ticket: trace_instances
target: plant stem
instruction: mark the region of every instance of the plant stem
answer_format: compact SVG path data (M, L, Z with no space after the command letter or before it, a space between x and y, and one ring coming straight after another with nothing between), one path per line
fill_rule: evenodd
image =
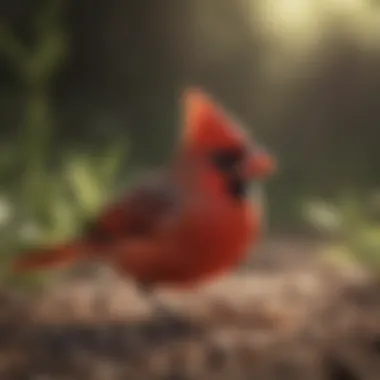
M24 128L21 136L21 140L22 153L25 160L25 168L23 190L23 202L27 212L36 213L39 207L39 200L42 199L44 190L44 182L46 171L45 163L47 162L48 148L50 137L51 121L47 89L38 86L34 86L29 89L26 102Z

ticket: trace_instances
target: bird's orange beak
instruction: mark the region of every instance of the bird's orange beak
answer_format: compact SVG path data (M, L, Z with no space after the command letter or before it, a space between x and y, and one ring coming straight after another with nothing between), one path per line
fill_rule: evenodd
M245 177L253 180L264 180L268 178L274 174L277 170L277 165L276 161L274 157L264 150L260 149L253 150L250 158L246 162L244 169Z

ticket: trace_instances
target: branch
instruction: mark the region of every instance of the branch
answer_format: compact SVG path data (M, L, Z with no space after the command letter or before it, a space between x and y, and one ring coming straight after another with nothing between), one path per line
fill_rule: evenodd
M20 72L24 72L25 68L25 64L28 60L28 53L26 49L22 44L16 37L10 27L4 23L0 23L0 55L2 55L9 61L11 65L16 67Z

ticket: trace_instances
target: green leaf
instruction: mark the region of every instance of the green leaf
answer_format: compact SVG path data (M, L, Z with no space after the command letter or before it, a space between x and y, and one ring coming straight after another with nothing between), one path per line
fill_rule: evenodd
M317 228L323 231L328 232L337 232L341 231L343 223L341 210L335 206L324 201L320 200L313 200L304 203L301 207L304 217L313 225Z
M79 204L87 214L93 213L99 206L101 199L100 184L97 180L93 169L84 155L75 155L68 160L64 170L68 181L76 197Z
M128 145L127 147L124 141L123 141L112 145L107 150L106 148L104 155L102 155L98 161L98 168L99 174L103 182L108 186L114 185L114 182L118 173L120 172L122 164L127 154L128 150Z

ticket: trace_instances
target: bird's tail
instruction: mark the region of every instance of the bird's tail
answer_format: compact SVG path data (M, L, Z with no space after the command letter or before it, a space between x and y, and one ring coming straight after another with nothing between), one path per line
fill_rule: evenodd
M32 272L33 271L52 268L73 263L74 262L84 259L88 256L90 250L88 244L81 242L75 241L47 249L28 252L18 257L13 261L12 266L13 272L18 273Z

